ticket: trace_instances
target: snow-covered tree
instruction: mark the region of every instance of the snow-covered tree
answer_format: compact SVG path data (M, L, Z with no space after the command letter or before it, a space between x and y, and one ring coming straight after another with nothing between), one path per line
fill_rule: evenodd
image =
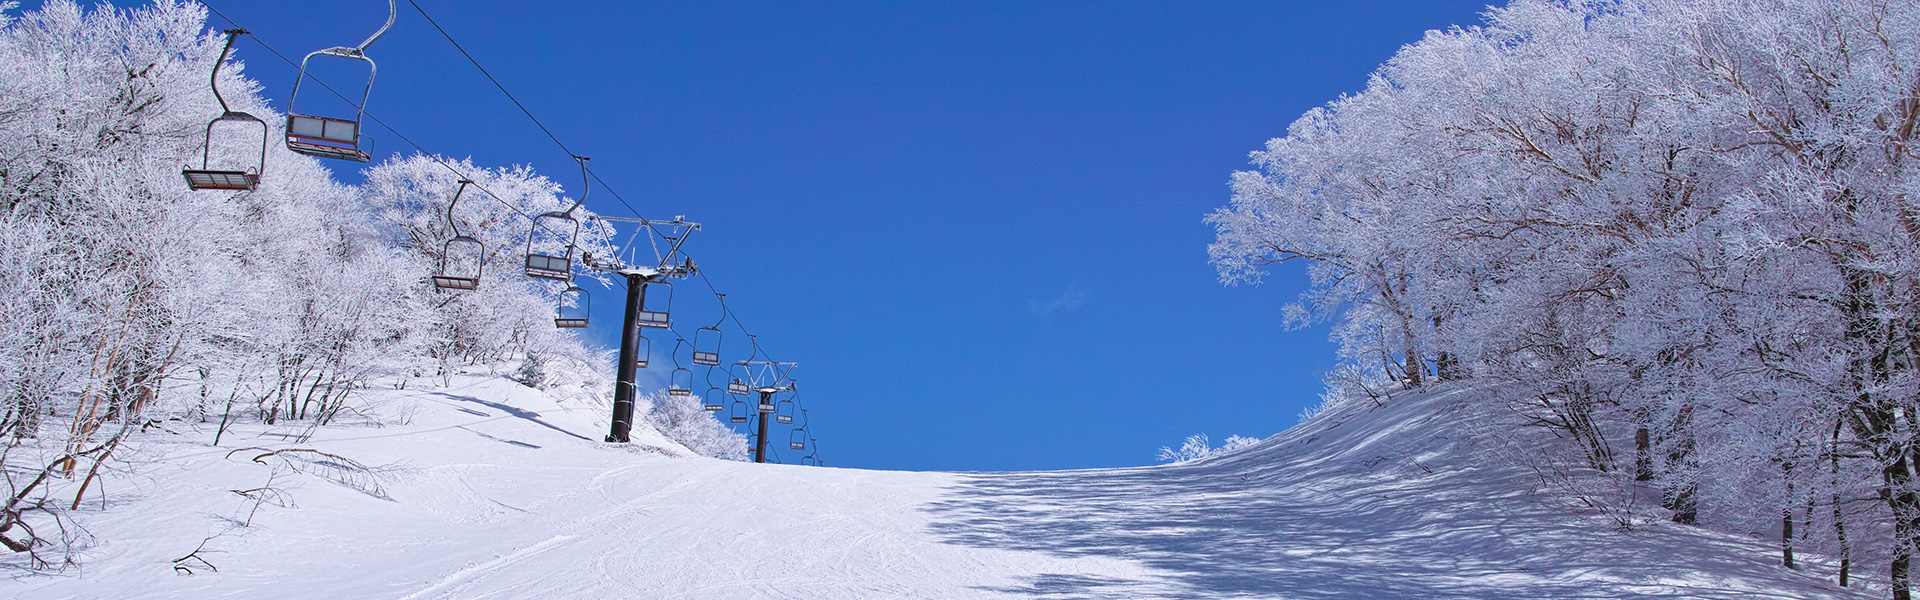
M1225 282L1258 281L1266 264L1306 260L1314 286L1289 312L1297 324L1330 318L1346 364L1329 399L1387 386L1409 390L1440 380L1468 380L1486 390L1487 405L1551 435L1526 438L1578 458L1554 463L1579 478L1615 480L1660 493L1673 520L1739 530L1822 531L1825 539L1801 542L1855 557L1878 556L1894 598L1910 598L1912 553L1920 537L1920 493L1914 482L1920 391L1920 217L1916 217L1915 133L1920 119L1920 4L1875 1L1753 0L1574 2L1519 0L1488 13L1486 26L1431 33L1384 64L1363 91L1308 114L1253 158L1261 170L1235 174L1233 203L1208 217L1220 233L1211 253ZM1791 561L1794 540L1783 537L1783 561Z
M1235 435L1229 436L1219 448L1212 447L1209 437L1204 434L1195 434L1186 438L1180 448L1161 447L1156 455L1161 462L1183 463L1237 451L1250 447L1259 442L1259 439Z
M8 480L0 511L0 543L23 553L36 569L64 565L82 534L67 527L64 510L78 505L98 471L131 435L156 418L218 420L212 442L235 420L322 425L349 408L354 392L383 377L470 365L509 367L534 362L550 395L603 398L610 388L606 355L552 325L560 284L523 277L519 269L533 215L574 205L561 186L526 167L494 168L429 156L397 157L369 168L364 186L342 185L318 159L295 154L270 139L259 188L248 192L192 191L182 182L182 165L198 165L206 142L216 164L258 162L258 137L220 128L209 142L206 124L222 112L207 79L226 42L198 3L160 0L139 9L83 8L70 0L50 0L37 10L17 14L13 3L0 2L0 402L0 463ZM479 290L438 292L430 282L451 229L446 208L462 176L477 182L451 216L490 251ZM265 121L270 133L285 123L246 76L244 44L218 74L226 103ZM580 251L610 254L612 229L581 209Z
M704 410L701 401L691 396L676 396L660 393L644 396L641 400L651 405L645 412L647 422L666 437L703 456L733 460L747 460L747 437L726 427Z

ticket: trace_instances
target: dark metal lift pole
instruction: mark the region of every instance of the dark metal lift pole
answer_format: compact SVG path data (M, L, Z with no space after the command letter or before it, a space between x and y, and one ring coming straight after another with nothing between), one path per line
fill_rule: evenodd
M761 410L757 405L754 410L758 413L758 431L755 452L755 463L766 463L766 454L769 413ZM773 392L765 390L760 390L760 405L771 405L771 396Z
M627 279L627 301L623 324L622 346L619 353L611 430L606 439L607 443L628 443L633 420L636 391L635 386L635 376L640 328L636 322L636 316L644 305L645 289L648 277L632 272L622 273ZM761 424L764 431L764 417Z

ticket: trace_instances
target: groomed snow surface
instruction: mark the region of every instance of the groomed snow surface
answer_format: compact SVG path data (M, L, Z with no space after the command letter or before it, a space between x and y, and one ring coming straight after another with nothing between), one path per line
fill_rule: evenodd
M416 409L407 424L327 426L300 444L283 438L290 430L243 428L211 447L212 427L175 423L173 441L144 443L129 470L105 481L105 508L91 495L78 519L98 541L78 569L55 575L18 574L0 586L0 596L18 598L340 599L679 598L1359 598L1865 598L1869 595L1779 567L1767 543L1663 523L1619 533L1605 520L1543 499L1526 473L1474 468L1444 436L1447 414L1472 392L1455 390L1399 399L1389 408L1322 415L1243 452L1181 465L1032 473L922 473L738 463L697 457L644 429L630 446L603 444L605 409L563 406L501 377L462 376L444 388L375 392L388 415ZM252 462L256 455L288 448L312 449L374 468L374 476L354 476L335 458L295 451ZM207 564L175 561L198 548Z

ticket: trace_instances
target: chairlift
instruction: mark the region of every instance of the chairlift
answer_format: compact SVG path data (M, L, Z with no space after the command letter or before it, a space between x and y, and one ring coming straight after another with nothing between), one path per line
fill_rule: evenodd
M531 277L563 281L571 279L572 262L571 258L581 224L568 213L555 211L540 214L534 218L532 230L529 235L528 249L526 258L525 273ZM554 222L549 228L557 227L565 231L566 226L559 223L571 223L571 235L564 251L558 255L542 253L534 249L534 242L544 222Z
M228 36L221 56L214 64L211 79L212 91L222 107L222 114L207 124L205 140L203 144L203 161L200 169L183 168L182 174L191 190L221 190L250 191L256 189L264 171L266 151L269 138L269 127L266 122L247 113L232 110L220 92L218 84L218 75L220 68L225 62L238 35L249 33L243 29L236 28L223 31ZM248 123L258 124L261 132L261 150L257 166L250 170L225 170L212 168L210 158L214 128L221 123Z
M589 296L585 289L571 285L560 294L555 321L556 328L583 328L588 326L590 310Z
M728 367L727 372L730 380L728 384L729 393L745 395L750 392L750 382L753 378L751 369L748 361L737 361Z
M728 422L739 424L748 422L748 416L745 403L737 399L732 402L733 409Z
M749 381L752 377L750 366L745 361L734 363L729 368L730 379L727 385L727 389L730 394L745 395L751 393L752 387Z
M772 413L776 412L776 405L771 403L769 398L763 398L758 405L758 412L763 413Z
M649 287L648 293L643 294L643 305L637 312L635 318L636 324L642 327L649 327L666 329L671 328L669 316L669 312L672 299L672 284L662 281L650 281L644 284ZM665 286L665 293L664 300L655 301L660 295L654 286Z
M485 257L485 245L477 239L461 233L455 214L455 208L471 180L459 180L460 185L447 210L448 223L455 235L444 245L439 267L432 279L438 289L465 290L477 289Z
M794 411L796 404L791 398L780 400L777 406L775 419L778 423L785 424L790 424L794 422Z
M699 365L716 366L720 364L719 357L719 352L722 339L722 333L717 324L696 330L692 359L693 363Z
M809 434L808 441L812 448L808 452L802 459L802 464L809 464L812 466L824 466L824 462L817 457L818 451L818 447L817 440L812 439ZM803 423L803 428L806 426Z
M635 338L638 345L634 357L634 368L639 369L643 369L648 368L650 352L650 342L644 335L640 335L636 332Z
M309 53L302 61L299 76L292 90L287 113L286 145L292 151L311 156L360 162L370 162L370 155L359 148L365 109L378 67L366 54L365 50L384 35L393 24L397 15L397 0L389 0L389 17L383 26L371 36L354 48L334 47ZM316 55L351 60L365 61L369 67L368 81L353 118L348 119L311 115L298 112L297 98L301 83L308 77L308 64Z
M703 394L703 409L708 412L719 412L726 408L723 402L725 399L725 392L719 388L711 388Z
M670 375L668 394L671 396L692 396L691 388L692 374L691 370L683 367L676 367Z
M791 430L789 448L796 450L802 450L806 449L806 433L805 429L799 428Z
M526 275L537 278L565 281L570 281L572 277L572 255L576 247L581 225L572 215L584 202L585 197L590 191L590 180L585 164L587 157L575 156L581 167L583 180L582 194L566 211L551 211L535 216L528 237L525 268ZM557 255L536 251L535 244L543 227L556 232L569 230L567 224L571 225L564 251Z

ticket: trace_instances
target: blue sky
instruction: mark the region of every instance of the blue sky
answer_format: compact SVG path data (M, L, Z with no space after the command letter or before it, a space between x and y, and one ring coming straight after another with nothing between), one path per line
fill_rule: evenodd
M1259 287L1222 287L1204 253L1213 234L1201 218L1228 200L1227 176L1304 111L1361 88L1375 67L1428 30L1477 23L1486 2L1422 1L1286 2L527 2L418 0L427 10L638 210L652 219L682 215L706 225L687 248L774 358L793 361L823 458L835 466L927 470L1051 469L1151 464L1156 449L1192 434L1267 436L1287 428L1317 397L1334 356L1324 328L1285 331L1279 311L1306 283L1299 269L1280 270ZM396 28L370 51L382 69L368 110L431 151L497 165L528 163L572 187L571 163L403 0ZM386 15L376 0L316 2L224 0L212 4L283 53L358 43ZM295 73L249 40L236 51L278 103ZM686 335L714 314L714 300L695 282L676 295L676 320ZM595 340L617 347L620 291L595 289ZM370 126L379 155L411 150L389 132ZM606 214L628 213L597 190L589 207ZM334 163L343 180L358 180L349 163ZM657 365L673 342L654 338Z

